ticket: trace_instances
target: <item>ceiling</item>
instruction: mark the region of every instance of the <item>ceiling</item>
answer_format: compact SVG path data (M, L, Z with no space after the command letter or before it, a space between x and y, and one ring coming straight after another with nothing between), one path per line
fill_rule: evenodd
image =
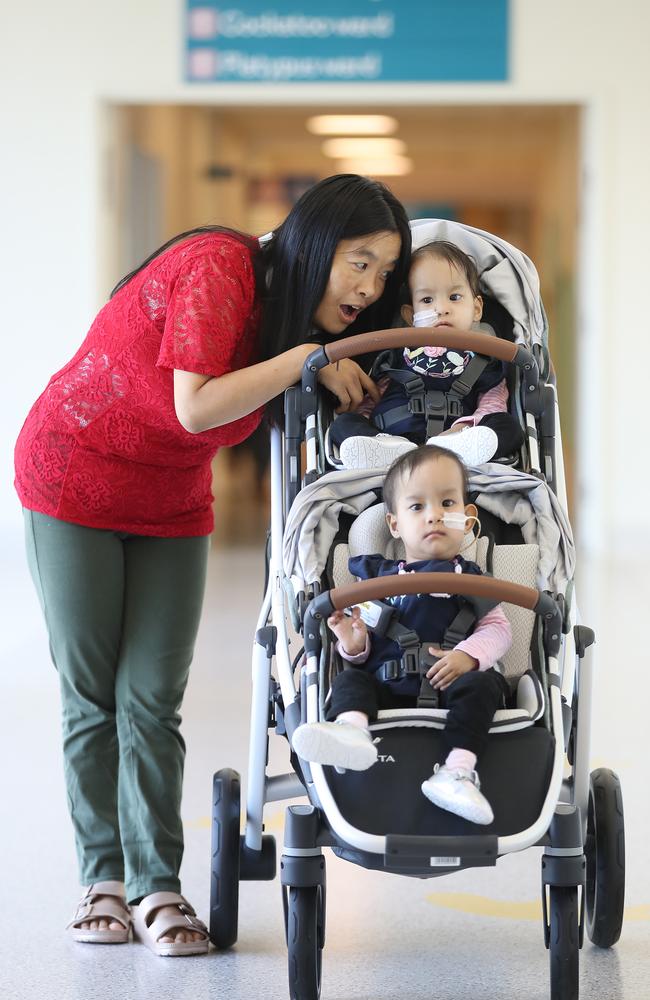
M385 178L395 193L405 201L430 201L434 191L436 201L479 201L484 204L516 205L529 202L531 193L557 154L557 146L576 134L577 110L574 106L527 106L411 107L382 109L398 120L399 126L394 135L404 141L414 168L409 176ZM219 125L241 141L251 176L296 173L324 176L338 171L337 161L324 156L320 149L325 138L308 133L305 123L309 115L323 113L365 113L369 108L335 108L330 106L303 108L212 108L208 111Z

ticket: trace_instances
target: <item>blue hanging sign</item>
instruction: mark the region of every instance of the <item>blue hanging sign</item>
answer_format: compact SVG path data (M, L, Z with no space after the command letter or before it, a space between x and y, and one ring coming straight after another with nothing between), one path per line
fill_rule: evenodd
M287 82L450 81L460 82L505 81L508 74L508 0L324 0L293 3L283 0L267 5L242 1L229 6L218 0L186 0L186 79L191 82Z

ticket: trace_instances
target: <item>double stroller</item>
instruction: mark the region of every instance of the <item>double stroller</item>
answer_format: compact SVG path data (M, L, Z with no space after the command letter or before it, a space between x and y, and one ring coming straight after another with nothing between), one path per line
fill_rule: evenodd
M210 936L217 948L229 948L237 940L239 881L273 879L276 874L276 841L263 831L264 806L271 802L305 796L305 804L287 806L280 869L288 954L289 990L292 1000L319 1000L325 931L325 847L352 864L424 879L476 867L493 867L502 856L541 846L541 889L544 942L550 953L551 1000L577 999L579 959L585 928L592 943L607 949L620 938L624 893L624 834L621 792L617 776L605 767L589 772L593 631L580 621L574 590L575 552L568 518L557 395L547 347L547 328L536 271L528 258L506 242L479 230L445 220L418 220L412 223L414 250L436 238L452 241L477 261L488 321L496 316L495 335L397 328L343 339L315 351L305 365L301 384L286 391L284 430L271 431L272 493L267 582L253 647L252 705L245 829L240 833L240 778L228 767L215 773L213 786ZM486 575L410 574L355 582L348 572L349 556L381 551L390 559L402 555L385 527L381 490L385 470L342 470L328 444L328 411L317 391L317 370L339 359L427 344L451 347L507 362L510 408L525 433L524 445L510 460L469 469L470 500L478 506L482 529L463 555L479 564ZM447 710L425 707L381 711L370 730L379 752L377 764L365 772L344 771L300 759L291 744L298 725L324 719L332 677L344 668L325 623L332 610L422 590L502 601L513 631L513 644L501 663L512 694L506 708L496 711L480 766L482 787L494 811L494 823L481 827L430 804L419 791L437 755ZM292 773L267 775L268 739L271 731L290 742ZM292 658L289 644L297 640L304 647Z

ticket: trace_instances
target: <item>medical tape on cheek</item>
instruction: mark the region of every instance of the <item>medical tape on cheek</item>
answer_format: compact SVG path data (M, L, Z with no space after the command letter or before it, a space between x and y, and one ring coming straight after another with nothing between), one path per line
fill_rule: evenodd
M422 311L414 312L413 319L413 325L416 327L425 327L433 325L439 319L439 313L435 310L424 310Z
M466 530L466 521L477 521L478 519L473 515L467 515L463 513L455 512L448 512L443 514L442 518L442 522L445 527L454 530Z

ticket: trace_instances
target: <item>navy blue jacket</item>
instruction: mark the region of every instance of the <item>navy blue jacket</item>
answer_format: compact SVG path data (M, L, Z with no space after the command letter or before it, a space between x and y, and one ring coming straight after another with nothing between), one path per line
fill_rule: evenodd
M421 642L439 646L447 629L466 602L462 596L454 595L415 594L386 598L383 603L390 604L396 609L399 622L417 633ZM405 572L442 572L449 573L460 572L480 575L481 571L477 564L457 556L453 561L433 560L406 563L402 561L387 560L379 554L355 556L349 560L349 571L359 579L370 579ZM400 659L401 651L397 642L385 636L370 634L370 652L367 660L359 666L371 673L376 673L380 666L389 660ZM409 677L387 682L393 691L402 695L418 695L421 680Z
M407 348L404 352L396 352L398 360L394 367L421 376L426 389L448 393L455 379L461 376L474 355L469 351L457 352L449 349L436 356L426 354L424 349L414 348L413 352L420 351L413 357ZM462 416L472 416L478 407L478 397L501 382L505 378L506 368L503 362L493 359L487 365L471 390L462 400ZM408 400L404 386L392 379L386 390L370 415L371 424L377 415L384 414L395 407L406 404ZM386 428L387 432L397 435L407 435L423 444L426 436L426 423L423 415L409 414L406 418ZM449 418L442 429L448 429L456 418Z

